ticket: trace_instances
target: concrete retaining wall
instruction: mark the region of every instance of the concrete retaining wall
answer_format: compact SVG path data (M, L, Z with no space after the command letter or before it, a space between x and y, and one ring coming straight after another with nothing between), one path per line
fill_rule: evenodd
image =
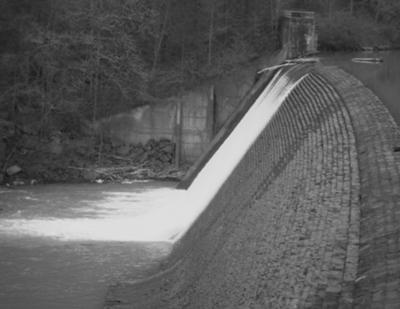
M194 162L206 148L212 137L209 127L213 125L210 121L209 111L211 103L209 97L208 89L204 89L188 93L179 98L173 98L168 100L164 103L143 106L136 108L129 113L125 113L113 116L107 119L103 119L100 124L104 133L108 135L115 143L135 144L140 143L145 143L151 139L156 139L167 138L180 143L181 157L183 161ZM177 112L181 113L180 118ZM178 118L181 119L179 124Z
M316 68L293 91L204 212L181 241L177 243L169 259L161 266L160 273L140 283L116 287L110 294L111 308L338 308L398 308L400 303L400 231L399 227L400 205L400 152L394 151L400 143L399 129L379 100L356 80L342 71L334 68Z
M173 139L174 135L176 108L175 104L168 103L164 105L142 106L135 109L128 113L118 114L107 119L103 119L100 123L105 134L109 135L115 143L146 143L150 138L157 139L164 138Z
M130 144L145 143L150 139L156 139L167 138L181 143L181 157L183 161L194 162L203 154L213 137L224 124L231 114L235 111L241 100L252 87L257 67L251 67L246 69L239 70L223 79L212 82L213 86L204 86L192 91L187 92L178 97L169 98L164 102L158 104L142 106L134 109L129 113L120 114L101 121L101 125L105 133L109 135L116 143L123 143ZM177 112L181 107L181 127L178 126Z

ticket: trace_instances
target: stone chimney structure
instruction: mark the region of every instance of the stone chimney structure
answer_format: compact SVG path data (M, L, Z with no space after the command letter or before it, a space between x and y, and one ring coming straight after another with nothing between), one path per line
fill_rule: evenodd
M302 57L313 54L317 52L317 39L315 17L315 13L311 11L284 10L282 13L280 26L281 28L281 47L287 51L287 58L291 59L292 58Z

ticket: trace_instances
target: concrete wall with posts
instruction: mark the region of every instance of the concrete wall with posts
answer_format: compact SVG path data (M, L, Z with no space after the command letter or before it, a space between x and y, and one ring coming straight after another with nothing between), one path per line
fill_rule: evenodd
M151 139L159 139L166 138L174 141L176 145L176 161L178 165L183 162L194 163L207 148L212 139L238 105L242 97L249 91L253 84L255 69L248 69L239 71L223 80L214 81L207 85L185 93L178 97L169 98L165 102L137 107L128 113L123 113L101 120L99 125L103 133L111 139L114 144L129 144L145 143Z
M110 138L113 144L132 144L145 143L152 139L160 139L164 138L172 140L176 143L176 159L177 163L184 162L194 162L204 150L212 138L214 133L215 118L214 115L214 97L211 93L213 88L209 87L190 92L178 98L171 98L162 103L138 107L127 113L122 113L100 121L99 126L104 134Z

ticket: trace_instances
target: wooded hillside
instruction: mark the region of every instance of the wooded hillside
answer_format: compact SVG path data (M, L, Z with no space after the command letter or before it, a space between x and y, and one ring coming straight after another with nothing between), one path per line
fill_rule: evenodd
M399 40L400 17L400 3L394 0L306 0L300 1L268 0L117 0L2 0L0 9L1 95L0 100L2 106L8 105L11 115L19 110L32 108L40 110L41 121L40 126L45 126L51 114L62 113L61 119L74 127L76 122L72 119L83 117L92 120L146 102L151 102L156 97L168 95L201 79L223 73L239 62L244 62L269 50L278 48L278 23L279 11L284 8L312 9L320 14L320 36L322 47L333 49L358 48L357 36L379 32L383 32L388 40Z
M305 9L317 12L320 49L337 50L359 49L362 45L387 44L398 44L400 40L400 1L393 0L167 0L1 0L0 8L0 162L24 134L49 139L55 132L78 138L87 126L98 119L148 103L156 102L209 78L226 74L239 63L245 63L279 47L279 17L282 9Z

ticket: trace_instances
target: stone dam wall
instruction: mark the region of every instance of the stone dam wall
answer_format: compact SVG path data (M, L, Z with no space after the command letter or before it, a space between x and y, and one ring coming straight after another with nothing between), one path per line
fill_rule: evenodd
M350 75L334 67L315 67L291 93L212 201L191 228L175 246L171 255L160 267L159 273L141 282L122 284L111 289L106 308L271 308L400 308L400 131L388 112L374 94Z

